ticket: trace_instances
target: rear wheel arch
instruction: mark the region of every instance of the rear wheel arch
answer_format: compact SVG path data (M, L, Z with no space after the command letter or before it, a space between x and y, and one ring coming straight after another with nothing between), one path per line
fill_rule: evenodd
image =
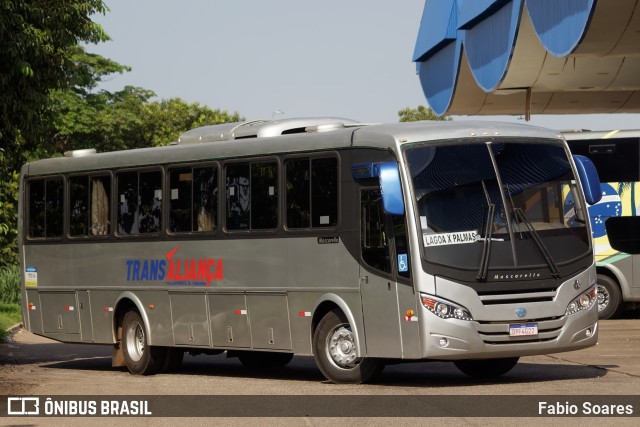
M153 338L150 332L150 322L141 302L137 296L130 292L125 292L118 297L114 307L113 325L114 337L114 344L121 340L121 330L126 313L133 310L138 312L144 323L146 336L148 337L149 343L153 343Z

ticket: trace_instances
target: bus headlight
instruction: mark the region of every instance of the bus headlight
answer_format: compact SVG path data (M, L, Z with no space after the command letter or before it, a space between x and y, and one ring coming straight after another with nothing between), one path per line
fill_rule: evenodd
M597 289L595 285L588 290L571 301L568 305L566 311L566 315L571 315L583 310L591 308L595 303L597 299Z
M421 299L422 305L434 314L441 318L446 319L453 318L461 320L473 320L473 319L470 313L466 308L445 300L426 294L421 294Z

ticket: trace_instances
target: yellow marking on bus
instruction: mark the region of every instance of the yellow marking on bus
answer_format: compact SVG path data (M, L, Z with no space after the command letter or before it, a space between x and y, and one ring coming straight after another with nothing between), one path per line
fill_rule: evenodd
M620 131L621 130L613 130L602 137L602 139L608 139L612 137Z

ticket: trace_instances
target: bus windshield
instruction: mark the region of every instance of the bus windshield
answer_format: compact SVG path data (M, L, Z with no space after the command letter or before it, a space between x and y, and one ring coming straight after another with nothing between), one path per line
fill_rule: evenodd
M495 277L490 271L544 268L553 277L560 277L559 268L589 254L590 246L586 223L576 220L574 200L578 199L575 179L565 149L561 145L549 143L527 143L515 141L456 145L415 145L406 151L420 223L425 258L430 263L450 268L450 275L460 279L490 280Z

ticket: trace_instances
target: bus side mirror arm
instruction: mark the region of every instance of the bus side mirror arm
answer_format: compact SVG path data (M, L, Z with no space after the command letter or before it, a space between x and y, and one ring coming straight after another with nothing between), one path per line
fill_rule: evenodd
M582 186L586 201L591 205L598 203L602 197L602 192L598 175L594 164L587 156L575 155L573 157Z

